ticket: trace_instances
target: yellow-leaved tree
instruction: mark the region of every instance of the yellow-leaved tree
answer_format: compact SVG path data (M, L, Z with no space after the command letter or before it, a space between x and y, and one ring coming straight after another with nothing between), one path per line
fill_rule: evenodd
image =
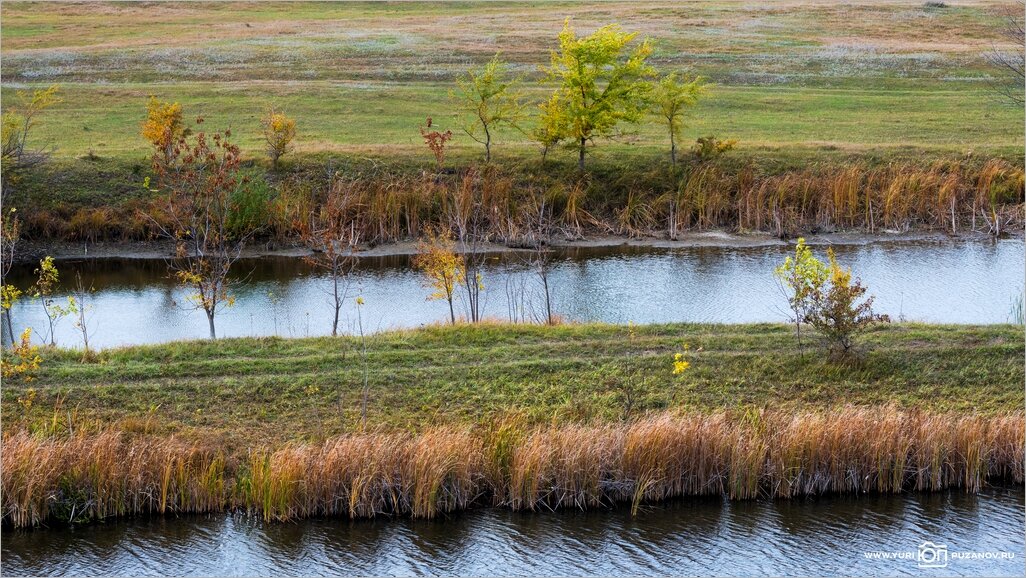
M516 128L523 115L524 106L519 88L519 79L511 77L508 64L502 61L497 53L490 62L479 68L472 68L456 80L458 90L450 92L450 97L464 116L463 129L469 137L485 146L486 162L490 162L491 146L496 130L502 127Z
M449 304L451 324L455 324L454 301L455 289L464 282L463 262L455 251L455 243L451 232L429 229L418 247L418 253L414 259L414 265L424 273L428 280L428 285L434 290L428 300L445 299Z
M189 131L183 121L183 108L178 102L162 102L155 96L151 96L147 106L147 117L142 126L142 135L162 156L165 162L169 162L173 155L173 148L181 138L188 135Z
M266 144L266 150L271 160L273 170L277 170L280 158L294 149L293 141L296 135L296 121L288 116L283 112L277 110L273 107L268 107L262 120L263 131Z

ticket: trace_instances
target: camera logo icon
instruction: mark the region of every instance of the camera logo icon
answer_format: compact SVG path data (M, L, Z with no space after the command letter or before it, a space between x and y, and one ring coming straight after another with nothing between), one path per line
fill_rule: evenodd
M918 548L918 568L943 568L948 566L948 550L946 545L942 545L936 544L930 541L924 541Z

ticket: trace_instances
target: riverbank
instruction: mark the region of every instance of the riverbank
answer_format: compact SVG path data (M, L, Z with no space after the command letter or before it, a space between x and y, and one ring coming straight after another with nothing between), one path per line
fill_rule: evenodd
M795 241L768 234L755 232L741 233L724 230L678 232L677 239L672 239L664 232L644 237L608 235L596 235L581 239L555 238L548 244L555 249L633 247L663 249L681 249L705 247L724 248L745 248L790 245ZM80 259L128 259L165 260L174 255L174 244L166 241L122 241L74 242L57 240L19 242L15 263L34 263L48 255L57 260ZM860 231L841 231L830 233L817 233L804 236L809 246L846 245L864 245L881 243L966 241L973 242L992 240L993 236L979 232L968 231L956 234L940 231L886 231L870 234ZM242 258L280 257L303 258L314 254L309 248L297 243L271 242L252 243L244 247L241 253ZM415 241L399 241L373 245L364 244L356 253L357 257L369 258L414 255L419 251ZM530 251L522 247L495 243L482 243L477 250L489 253L509 253ZM1012 230L1003 236L1021 237L1022 232Z
M382 514L429 517L469 507L493 505L517 509L582 508L700 494L744 498L959 488L974 491L988 483L1023 482L1023 330L1014 326L938 326L898 324L876 328L866 336L861 360L839 366L813 351L801 356L786 325L515 326L486 324L383 333L360 338L233 339L111 349L84 363L78 351L44 349L42 369L31 384L7 380L3 389L3 476L5 524L34 525L50 519L88 519L131 514L244 510L275 520L324 515L363 516ZM683 353L691 365L683 374L673 375L674 354Z

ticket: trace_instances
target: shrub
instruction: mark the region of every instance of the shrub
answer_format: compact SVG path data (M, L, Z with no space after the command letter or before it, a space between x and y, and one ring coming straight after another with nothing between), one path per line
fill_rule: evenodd
M25 382L29 382L35 379L38 370L43 360L39 354L39 347L31 344L31 328L25 328L20 337L20 342L12 345L11 353L0 359L0 373L5 379L18 378Z
M721 140L712 135L703 137L699 137L692 149L695 154L700 161L704 161L711 160L730 150L734 149L737 143L736 139Z
M266 149L274 170L278 170L280 157L293 150L294 146L292 143L296 135L296 121L282 112L269 107L262 120L263 134L266 144Z
M832 354L841 357L850 357L855 351L855 339L874 323L891 321L888 316L874 313L872 309L873 297L863 298L867 290L858 279L853 280L850 269L844 269L837 262L834 252L831 248L828 252L829 264L829 283L821 286L812 292L810 301L811 305L805 317L808 323L814 327L824 338Z

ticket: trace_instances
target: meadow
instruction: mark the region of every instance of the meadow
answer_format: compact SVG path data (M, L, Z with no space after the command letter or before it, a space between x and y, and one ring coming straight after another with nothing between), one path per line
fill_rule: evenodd
M448 95L458 74L499 52L525 80L528 100L539 102L551 88L541 72L565 17L584 31L613 21L654 41L653 63L661 71L690 69L717 84L687 120L686 143L708 134L739 140L737 158L783 157L795 164L853 154L871 160L1022 156L1022 109L997 100L987 86L994 77L985 60L988 50L1008 49L997 32L1004 3L977 1L942 7L885 2L838 6L831 2L812 2L798 13L786 4L761 7L729 2L651 3L630 6L545 3L345 4L288 4L287 9L268 3L130 5L82 4L58 6L13 2L3 5L3 99L10 104L17 90L61 83L64 100L34 127L34 145L52 147L58 174L47 183L73 202L81 173L117 177L114 184L141 189L138 174L124 182L116 167L147 166L148 146L139 133L149 95L184 104L187 117L204 116L210 131L230 127L247 156L261 160L259 117L269 104L286 110L299 124L294 160L359 157L427 166L431 159L417 131L428 116L455 130L457 124ZM654 122L645 122L594 148L597 165L637 154L644 158L666 154L666 137ZM508 130L498 136L498 158L508 163L537 156L537 149L519 132ZM478 160L481 148L458 131L451 147L459 164Z
M93 362L82 362L80 351L60 350L48 353L37 379L27 384L11 379L2 390L5 427L39 428L73 414L79 426L122 421L127 429L209 440L240 448L267 442L314 441L360 428L364 370L368 381L367 425L391 429L419 431L433 424L481 425L508 413L519 413L531 423L616 422L624 417L624 383L633 384L632 415L664 410L716 411L769 406L780 410L831 409L847 404L882 405L893 403L912 410L999 413L1014 410L1022 404L1022 330L1017 326L949 326L898 324L877 327L865 337L865 356L855 365L838 364L816 349L799 356L792 329L784 325L644 325L633 328L605 325L531 326L487 323L380 333L367 337L365 359L359 337L286 339L250 338L175 343L103 350ZM689 344L692 367L682 376L673 376L673 355L683 351L684 342ZM18 403L32 387L37 392L29 410Z

